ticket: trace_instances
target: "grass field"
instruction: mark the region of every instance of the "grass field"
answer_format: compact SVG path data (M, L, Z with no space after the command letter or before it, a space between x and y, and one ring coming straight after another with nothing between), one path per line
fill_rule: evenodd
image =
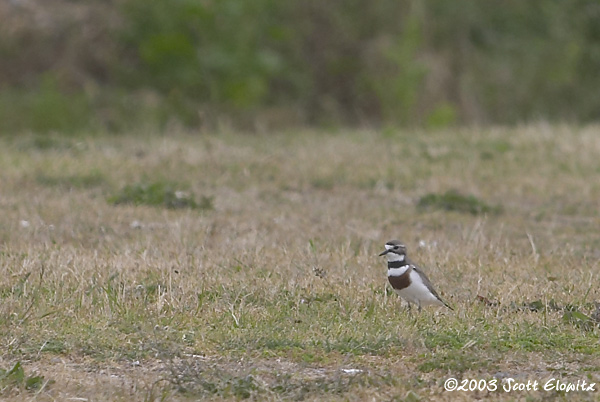
M467 400L488 397L499 400L600 400L597 384L594 391L548 392L541 388L551 377L567 383L600 383L600 292L598 288L600 273L600 128L538 125L508 129L471 129L430 132L413 131L295 132L267 135L222 134L77 138L23 136L0 141L0 397L6 400L194 400L198 399L315 400ZM386 240L400 238L455 312L430 307L409 316L401 300L387 287L385 259L377 256ZM539 381L539 391L444 391L444 381L451 377L460 380Z

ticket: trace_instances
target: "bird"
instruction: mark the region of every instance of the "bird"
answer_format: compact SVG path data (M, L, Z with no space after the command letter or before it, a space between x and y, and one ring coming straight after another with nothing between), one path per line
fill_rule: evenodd
M407 248L400 240L390 240L385 245L385 250L378 256L387 256L388 264L388 279L392 287L396 293L408 302L408 309L411 310L411 303L417 304L419 312L422 306L432 305L437 306L444 306L451 310L454 309L442 300L423 271L407 257Z

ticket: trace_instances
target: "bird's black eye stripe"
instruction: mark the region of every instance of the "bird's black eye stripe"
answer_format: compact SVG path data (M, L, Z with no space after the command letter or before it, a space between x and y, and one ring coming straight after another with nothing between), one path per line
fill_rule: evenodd
M395 245L393 248L397 250L399 247L398 245Z

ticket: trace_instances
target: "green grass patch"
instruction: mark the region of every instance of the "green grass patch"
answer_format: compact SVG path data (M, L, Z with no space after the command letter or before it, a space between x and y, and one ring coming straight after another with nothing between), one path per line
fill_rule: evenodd
M125 186L116 194L109 198L109 202L115 205L124 204L156 206L171 209L180 209L184 208L206 210L214 210L213 197L207 196L203 196L197 201L193 193L183 189L184 187L173 183L162 181L156 182L149 182L137 183Z
M15 388L23 389L29 391L38 391L44 386L48 384L48 381L44 379L44 376L34 375L26 375L25 371L21 362L17 362L8 370L0 368L0 395L5 394L9 394Z
M428 194L420 198L417 205L418 208L424 210L435 210L454 211L462 213L467 213L475 215L484 214L498 214L502 212L501 206L487 204L487 203L472 195L464 195L455 190L450 190L442 194L434 193Z
M93 170L87 173L68 175L51 175L43 173L39 173L36 177L36 180L39 184L50 187L58 187L62 189L70 189L74 188L81 189L88 189L103 186L106 182L106 176L99 170Z
M583 313L577 309L573 308L568 310L564 312L562 317L564 322L571 324L577 327L585 330L590 331L599 326L600 324L597 320Z

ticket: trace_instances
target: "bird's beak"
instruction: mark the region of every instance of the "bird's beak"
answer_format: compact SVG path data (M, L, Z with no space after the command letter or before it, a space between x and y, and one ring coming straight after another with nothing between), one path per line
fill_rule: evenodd
M379 254L379 256L383 256L387 254L388 252L389 254L389 250L386 249L386 250Z

